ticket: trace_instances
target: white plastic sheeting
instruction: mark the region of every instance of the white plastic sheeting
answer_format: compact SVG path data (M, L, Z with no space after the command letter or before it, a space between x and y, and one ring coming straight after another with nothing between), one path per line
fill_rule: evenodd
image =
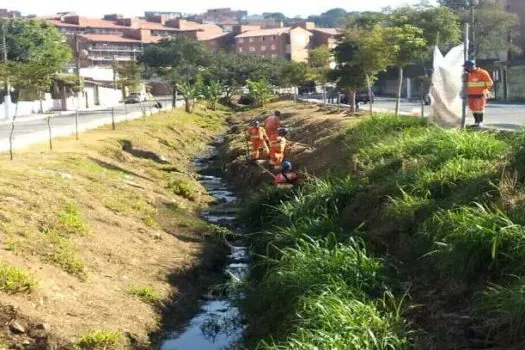
M448 127L458 127L461 123L463 101L461 95L463 84L463 80L464 49L463 44L452 49L444 56L436 46L434 52L434 58L432 82L432 86L430 90L430 94L432 102L431 109L431 117L437 124Z

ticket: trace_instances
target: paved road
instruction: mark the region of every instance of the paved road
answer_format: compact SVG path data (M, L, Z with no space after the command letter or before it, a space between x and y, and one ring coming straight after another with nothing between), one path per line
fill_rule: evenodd
M525 105L515 105L505 104L489 103L486 114L484 125L489 128L495 128L509 130L516 130L525 126ZM401 107L401 111L406 113L421 112L421 106L419 102L414 102L402 101ZM393 110L395 109L395 99L383 99L379 98L374 105L379 108ZM467 124L472 124L474 121L469 112L467 120ZM428 113L430 107L425 105L425 109Z
M46 116L36 116L40 119L20 117L15 123L15 127L13 135L13 148L18 148L45 141L49 138L48 123ZM78 128L80 132L98 127L102 125L111 124L112 120L112 115L111 108L107 109L94 111L83 111L79 112L78 123ZM75 114L61 115L57 112L50 120L53 137L64 136L74 134L75 130ZM125 106L122 104L114 107L114 118L116 123L128 120L139 118L143 116L142 110L140 104L129 104ZM11 123L2 123L0 126L0 152L5 151L9 149L9 138L11 131ZM150 107L154 104L150 102L144 104L148 115L158 112L157 108ZM170 108L171 104L167 101L162 100L163 108Z
M516 130L525 127L525 105L500 104L494 103L489 103L487 110L484 126L488 128L494 128L506 130ZM382 111L391 111L395 110L395 99L391 98L376 98L374 105L375 108ZM421 107L419 101L411 102L403 100L401 104L401 112L411 114L415 114L420 115ZM320 96L312 95L305 95L301 98L312 99L322 102ZM467 125L475 123L470 112L467 119ZM425 112L428 113L430 109L430 106L425 106ZM368 106L363 104L362 109L368 109Z

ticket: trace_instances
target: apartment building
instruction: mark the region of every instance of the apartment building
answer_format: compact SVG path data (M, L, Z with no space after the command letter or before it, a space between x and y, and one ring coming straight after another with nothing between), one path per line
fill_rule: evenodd
M210 48L220 48L227 35L219 26L212 24L202 24L182 19L177 17L173 18L164 14L153 15L146 18L126 18L117 14L105 15L102 19L85 17L72 13L63 12L45 20L57 27L59 31L65 34L75 53L78 40L80 52L87 52L87 57L83 57L82 61L84 65L96 65L109 66L114 62L127 62L135 60L141 55L145 47L157 43L164 38L174 38L178 36L185 36L201 41Z
M10 19L23 17L20 11L11 11L7 9L0 9L0 19Z
M287 27L264 29L259 29L247 30L235 36L235 49L237 53L241 53L258 54L273 57L280 57L299 62L303 62L308 59L309 51L314 48L324 45L330 47L334 47L339 33L338 30L331 28L316 28L314 23L310 22L305 22L292 27Z

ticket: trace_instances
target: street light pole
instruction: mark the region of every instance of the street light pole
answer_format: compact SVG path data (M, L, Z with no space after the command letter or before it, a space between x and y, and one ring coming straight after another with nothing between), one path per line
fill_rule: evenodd
M478 4L478 0L470 0L469 6L470 12L469 26L470 28L470 36L469 55L469 59L474 60L475 60L477 54L476 51L475 41L476 37L475 32L475 8Z
M10 119L10 115L9 114L11 98L10 91L9 79L8 74L6 74L5 79L5 84L4 86L5 90L4 101L5 115L5 119ZM3 59L6 65L6 69L8 69L7 65L8 59L8 52L6 36L7 29L6 27L6 23L3 23L2 28L2 41L3 55Z

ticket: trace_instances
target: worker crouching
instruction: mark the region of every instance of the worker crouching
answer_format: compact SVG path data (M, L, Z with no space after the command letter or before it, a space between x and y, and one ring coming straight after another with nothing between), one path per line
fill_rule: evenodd
M281 167L281 172L274 176L274 183L277 187L282 188L289 189L294 187L299 181L299 177L297 173L293 172L293 168L292 163L288 161L283 161Z
M285 150L287 145L287 141L286 137L288 133L288 129L284 128L280 128L278 131L278 135L275 139L270 139L270 150L269 154L270 162L276 168L280 167L284 160L285 154Z
M256 161L260 159L260 152L263 148L268 155L269 151L267 144L268 138L266 134L265 129L260 125L259 121L253 121L248 129L246 133L249 141L251 145L251 155L252 159Z

